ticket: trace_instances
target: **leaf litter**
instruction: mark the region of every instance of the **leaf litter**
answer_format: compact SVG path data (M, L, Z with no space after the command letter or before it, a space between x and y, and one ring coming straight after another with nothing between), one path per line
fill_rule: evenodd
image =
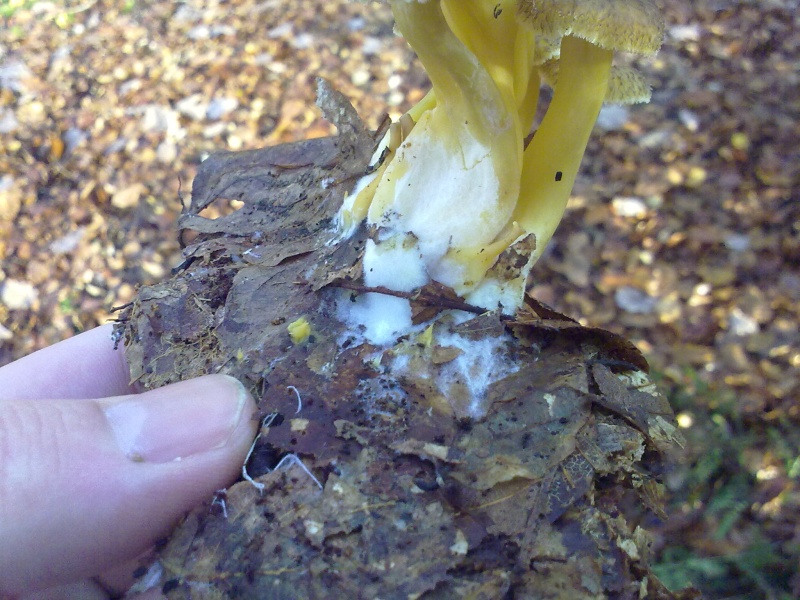
M582 326L531 299L515 318L471 312L444 286L427 286L414 294L416 320L429 328L385 349L355 339L335 314L336 296L361 294L359 264L364 239L335 240L333 220L348 183L366 170L378 136L365 129L346 100L322 82L321 107L338 128L340 135L252 151L215 154L201 165L189 205L178 222L193 238L184 250L184 261L171 279L142 289L136 299L119 313L117 326L135 382L147 389L206 373L227 373L244 381L266 418L245 467L248 476L225 491L225 511L199 507L170 536L160 554L164 588L170 598L270 597L276 598L463 598L616 597L693 598L693 592L668 593L649 569L649 535L637 525L646 513L663 516L662 476L683 442L665 398L636 388L647 383L646 362L634 347L616 334ZM447 341L457 337L475 342L491 339L504 367L486 377L478 393L470 385L474 363L454 377L452 366L465 352ZM238 211L209 220L199 214L219 198L241 201ZM303 318L311 330L303 343L293 343L286 325ZM480 394L477 413L467 399Z

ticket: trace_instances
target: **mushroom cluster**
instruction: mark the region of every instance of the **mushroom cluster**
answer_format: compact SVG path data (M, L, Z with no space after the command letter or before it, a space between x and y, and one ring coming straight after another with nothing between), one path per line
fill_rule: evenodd
M401 290L412 289L432 280L450 287L472 304L512 314L522 303L527 275L551 238L563 214L592 128L604 101L629 103L649 100L649 86L634 69L612 66L614 51L652 55L660 48L664 24L653 0L390 0L397 28L417 54L432 83L432 90L391 128L373 156L373 166L344 201L339 222L346 236L366 222L374 238L367 247L365 284ZM534 123L542 82L554 86L553 96L542 121Z

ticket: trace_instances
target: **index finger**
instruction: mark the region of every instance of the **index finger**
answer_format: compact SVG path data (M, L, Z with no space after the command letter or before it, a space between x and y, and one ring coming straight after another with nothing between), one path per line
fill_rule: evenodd
M122 348L115 350L112 335L113 326L109 324L98 327L39 351L0 368L0 399L60 399L101 398L133 393L129 383L129 372Z

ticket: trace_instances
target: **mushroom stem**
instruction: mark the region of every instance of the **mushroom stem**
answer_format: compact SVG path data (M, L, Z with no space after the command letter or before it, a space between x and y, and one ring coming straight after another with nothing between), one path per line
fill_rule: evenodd
M523 137L511 87L504 93L494 81L485 67L452 30L438 1L416 2L393 0L391 4L397 27L417 54L432 82L435 105L422 113L408 136L397 149L376 188L367 212L368 223L414 234L431 277L461 293L481 280L489 265L483 260L475 261L475 254L484 252L509 225L518 195L522 156ZM467 270L477 276L465 280ZM510 44L509 60L514 58Z
M558 79L552 100L538 130L524 153L520 195L513 218L528 232L536 235L535 261L549 242L565 210L587 143L603 102L608 83L613 53L576 37L568 35L562 38Z
M504 125L507 115L502 111L503 104L499 90L477 59L453 32L444 15L439 2L424 2L401 0L391 2L397 28L417 54L431 81L437 104L445 107L446 111L455 111L458 117L467 117L467 122L458 124L469 130L473 136L488 144L492 141L496 129Z

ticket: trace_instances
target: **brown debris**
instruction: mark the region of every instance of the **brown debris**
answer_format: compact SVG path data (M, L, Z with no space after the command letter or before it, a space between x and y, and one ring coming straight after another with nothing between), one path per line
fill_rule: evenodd
M430 285L408 294L427 332L383 350L366 343L342 343L345 326L335 317L343 286L362 291L354 270L361 238L332 242L331 220L341 200L341 188L321 184L364 169L375 140L353 125L341 136L240 154L224 154L203 163L181 226L199 229L181 270L170 281L147 288L120 315L120 328L137 382L148 388L208 371L229 373L248 383L267 415L247 469L250 477L226 490L224 511L195 510L171 537L160 557L170 598L268 597L287 598L364 597L417 598L483 597L487 593L523 598L540 589L567 590L574 599L616 594L633 595L657 582L648 565L649 538L633 525L636 514L619 512L615 498L625 492L642 497L639 510L662 511L659 485L642 474L663 472L679 437L664 399L630 389L598 361L618 351L618 336L582 332L580 324L538 306L546 321L532 314L514 319L472 310L444 286ZM466 359L467 346L436 341L456 339L467 345L502 339L498 369L484 390L474 388L467 375L453 380L451 364ZM238 212L209 221L196 216L211 203L230 193L245 204ZM313 330L307 342L292 344L285 325L302 315ZM251 249L265 252L265 260L240 260ZM321 264L350 276L325 277ZM452 320L451 312L460 310L466 320Z

